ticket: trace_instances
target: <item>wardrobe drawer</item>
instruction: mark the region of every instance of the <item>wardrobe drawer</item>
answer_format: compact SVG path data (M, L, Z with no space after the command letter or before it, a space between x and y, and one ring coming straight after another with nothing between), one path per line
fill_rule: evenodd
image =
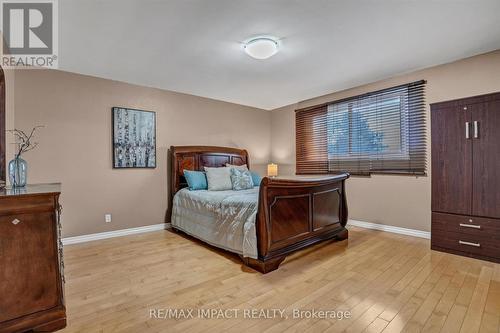
M431 235L431 242L432 246L449 249L466 253L469 253L487 257L500 258L500 243L498 238L492 237L485 235L478 236L465 233L447 231L445 230L433 229ZM494 236L498 237L498 233Z
M496 239L500 243L500 220L496 219L482 218L470 216L448 214L442 213L436 213L432 212L432 232L439 230L466 234L481 237Z

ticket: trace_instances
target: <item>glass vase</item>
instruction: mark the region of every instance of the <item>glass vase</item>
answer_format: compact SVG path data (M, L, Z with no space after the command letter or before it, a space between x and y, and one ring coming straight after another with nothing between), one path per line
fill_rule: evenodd
M24 187L27 182L27 163L23 158L17 157L9 162L9 180L12 187Z

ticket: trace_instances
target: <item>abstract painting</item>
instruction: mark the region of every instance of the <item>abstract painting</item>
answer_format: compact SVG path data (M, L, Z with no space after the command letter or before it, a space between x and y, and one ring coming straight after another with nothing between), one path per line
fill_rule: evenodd
M119 107L113 107L113 168L156 168L156 116L155 112L138 110Z

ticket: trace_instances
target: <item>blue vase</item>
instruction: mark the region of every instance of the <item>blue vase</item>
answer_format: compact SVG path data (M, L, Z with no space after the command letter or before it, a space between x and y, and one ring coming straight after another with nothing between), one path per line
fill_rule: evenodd
M9 180L12 187L24 187L27 182L27 163L23 158L17 157L9 162Z

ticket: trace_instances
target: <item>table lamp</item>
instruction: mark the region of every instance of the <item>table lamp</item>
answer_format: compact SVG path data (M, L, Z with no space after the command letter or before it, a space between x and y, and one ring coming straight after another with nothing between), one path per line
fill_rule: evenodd
M278 165L273 163L269 163L267 167L267 176L270 177L276 177L278 174Z

